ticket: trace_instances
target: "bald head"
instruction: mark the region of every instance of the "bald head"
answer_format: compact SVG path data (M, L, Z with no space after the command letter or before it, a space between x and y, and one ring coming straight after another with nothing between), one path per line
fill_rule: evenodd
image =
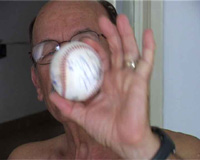
M93 27L98 30L98 18L103 15L109 17L115 24L115 19L117 15L117 14L114 8L112 10L112 8L111 4L105 1L99 1L99 3L95 1L51 1L46 4L41 10L38 15L35 22L34 23L34 28L30 27L31 36L31 40L33 44L34 45L41 42L42 41L54 38L56 36L51 34L55 32L62 31L66 33L64 34L58 33L61 34L57 38L59 39L52 39L55 40L60 41L67 40L67 38L77 30L86 27L86 23L91 22Z

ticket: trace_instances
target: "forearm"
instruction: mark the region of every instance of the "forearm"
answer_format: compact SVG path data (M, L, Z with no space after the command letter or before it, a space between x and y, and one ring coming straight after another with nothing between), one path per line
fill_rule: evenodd
M176 159L180 160L184 159L180 157L177 153L172 153L174 154L170 154L170 155L167 159L167 160L171 160Z
M174 155L170 155L169 159L200 159L200 140L197 138L193 136L185 134L178 132L174 132L169 130L165 130L164 128L165 133L167 133L171 138L174 142L176 147L176 151Z

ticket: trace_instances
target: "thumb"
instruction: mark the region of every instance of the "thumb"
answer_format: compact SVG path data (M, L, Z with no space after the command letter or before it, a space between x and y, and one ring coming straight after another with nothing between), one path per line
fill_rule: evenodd
M60 112L62 115L63 116L67 118L65 119L69 119L77 123L82 126L84 126L84 121L86 113L86 106L85 108L84 104L77 102L73 102L66 99L62 97L55 92L52 92L49 96L50 100L54 103L56 107Z

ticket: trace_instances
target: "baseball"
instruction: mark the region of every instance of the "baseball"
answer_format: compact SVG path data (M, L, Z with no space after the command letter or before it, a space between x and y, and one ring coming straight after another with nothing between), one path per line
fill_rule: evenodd
M57 93L67 99L75 101L85 101L93 95L98 91L101 85L103 78L102 64L100 59L98 55L94 49L88 45L84 43L76 41L78 42L72 42L62 46L59 51L56 52L52 60L50 67L50 76L53 86Z

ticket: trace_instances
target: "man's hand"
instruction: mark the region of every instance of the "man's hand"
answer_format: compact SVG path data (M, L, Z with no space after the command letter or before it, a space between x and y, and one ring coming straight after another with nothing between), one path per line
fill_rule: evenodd
M93 137L100 143L112 149L124 158L138 158L136 159L152 158L159 148L159 138L152 133L149 122L149 103L148 99L149 91L149 82L153 66L155 44L154 42L152 30L145 30L143 38L143 49L142 56L140 56L139 52L133 32L126 16L120 15L117 19L117 26L113 25L107 18L101 16L99 23L102 33L106 36L111 53L110 66L109 70L106 70L104 74L104 80L99 93L87 104L71 102L61 97L57 93L53 93L49 96L61 112L63 116L74 121L80 125ZM96 42L89 40L85 41L94 48L99 54L107 54L101 46ZM124 63L129 60L136 62L136 69L134 70L125 66Z

